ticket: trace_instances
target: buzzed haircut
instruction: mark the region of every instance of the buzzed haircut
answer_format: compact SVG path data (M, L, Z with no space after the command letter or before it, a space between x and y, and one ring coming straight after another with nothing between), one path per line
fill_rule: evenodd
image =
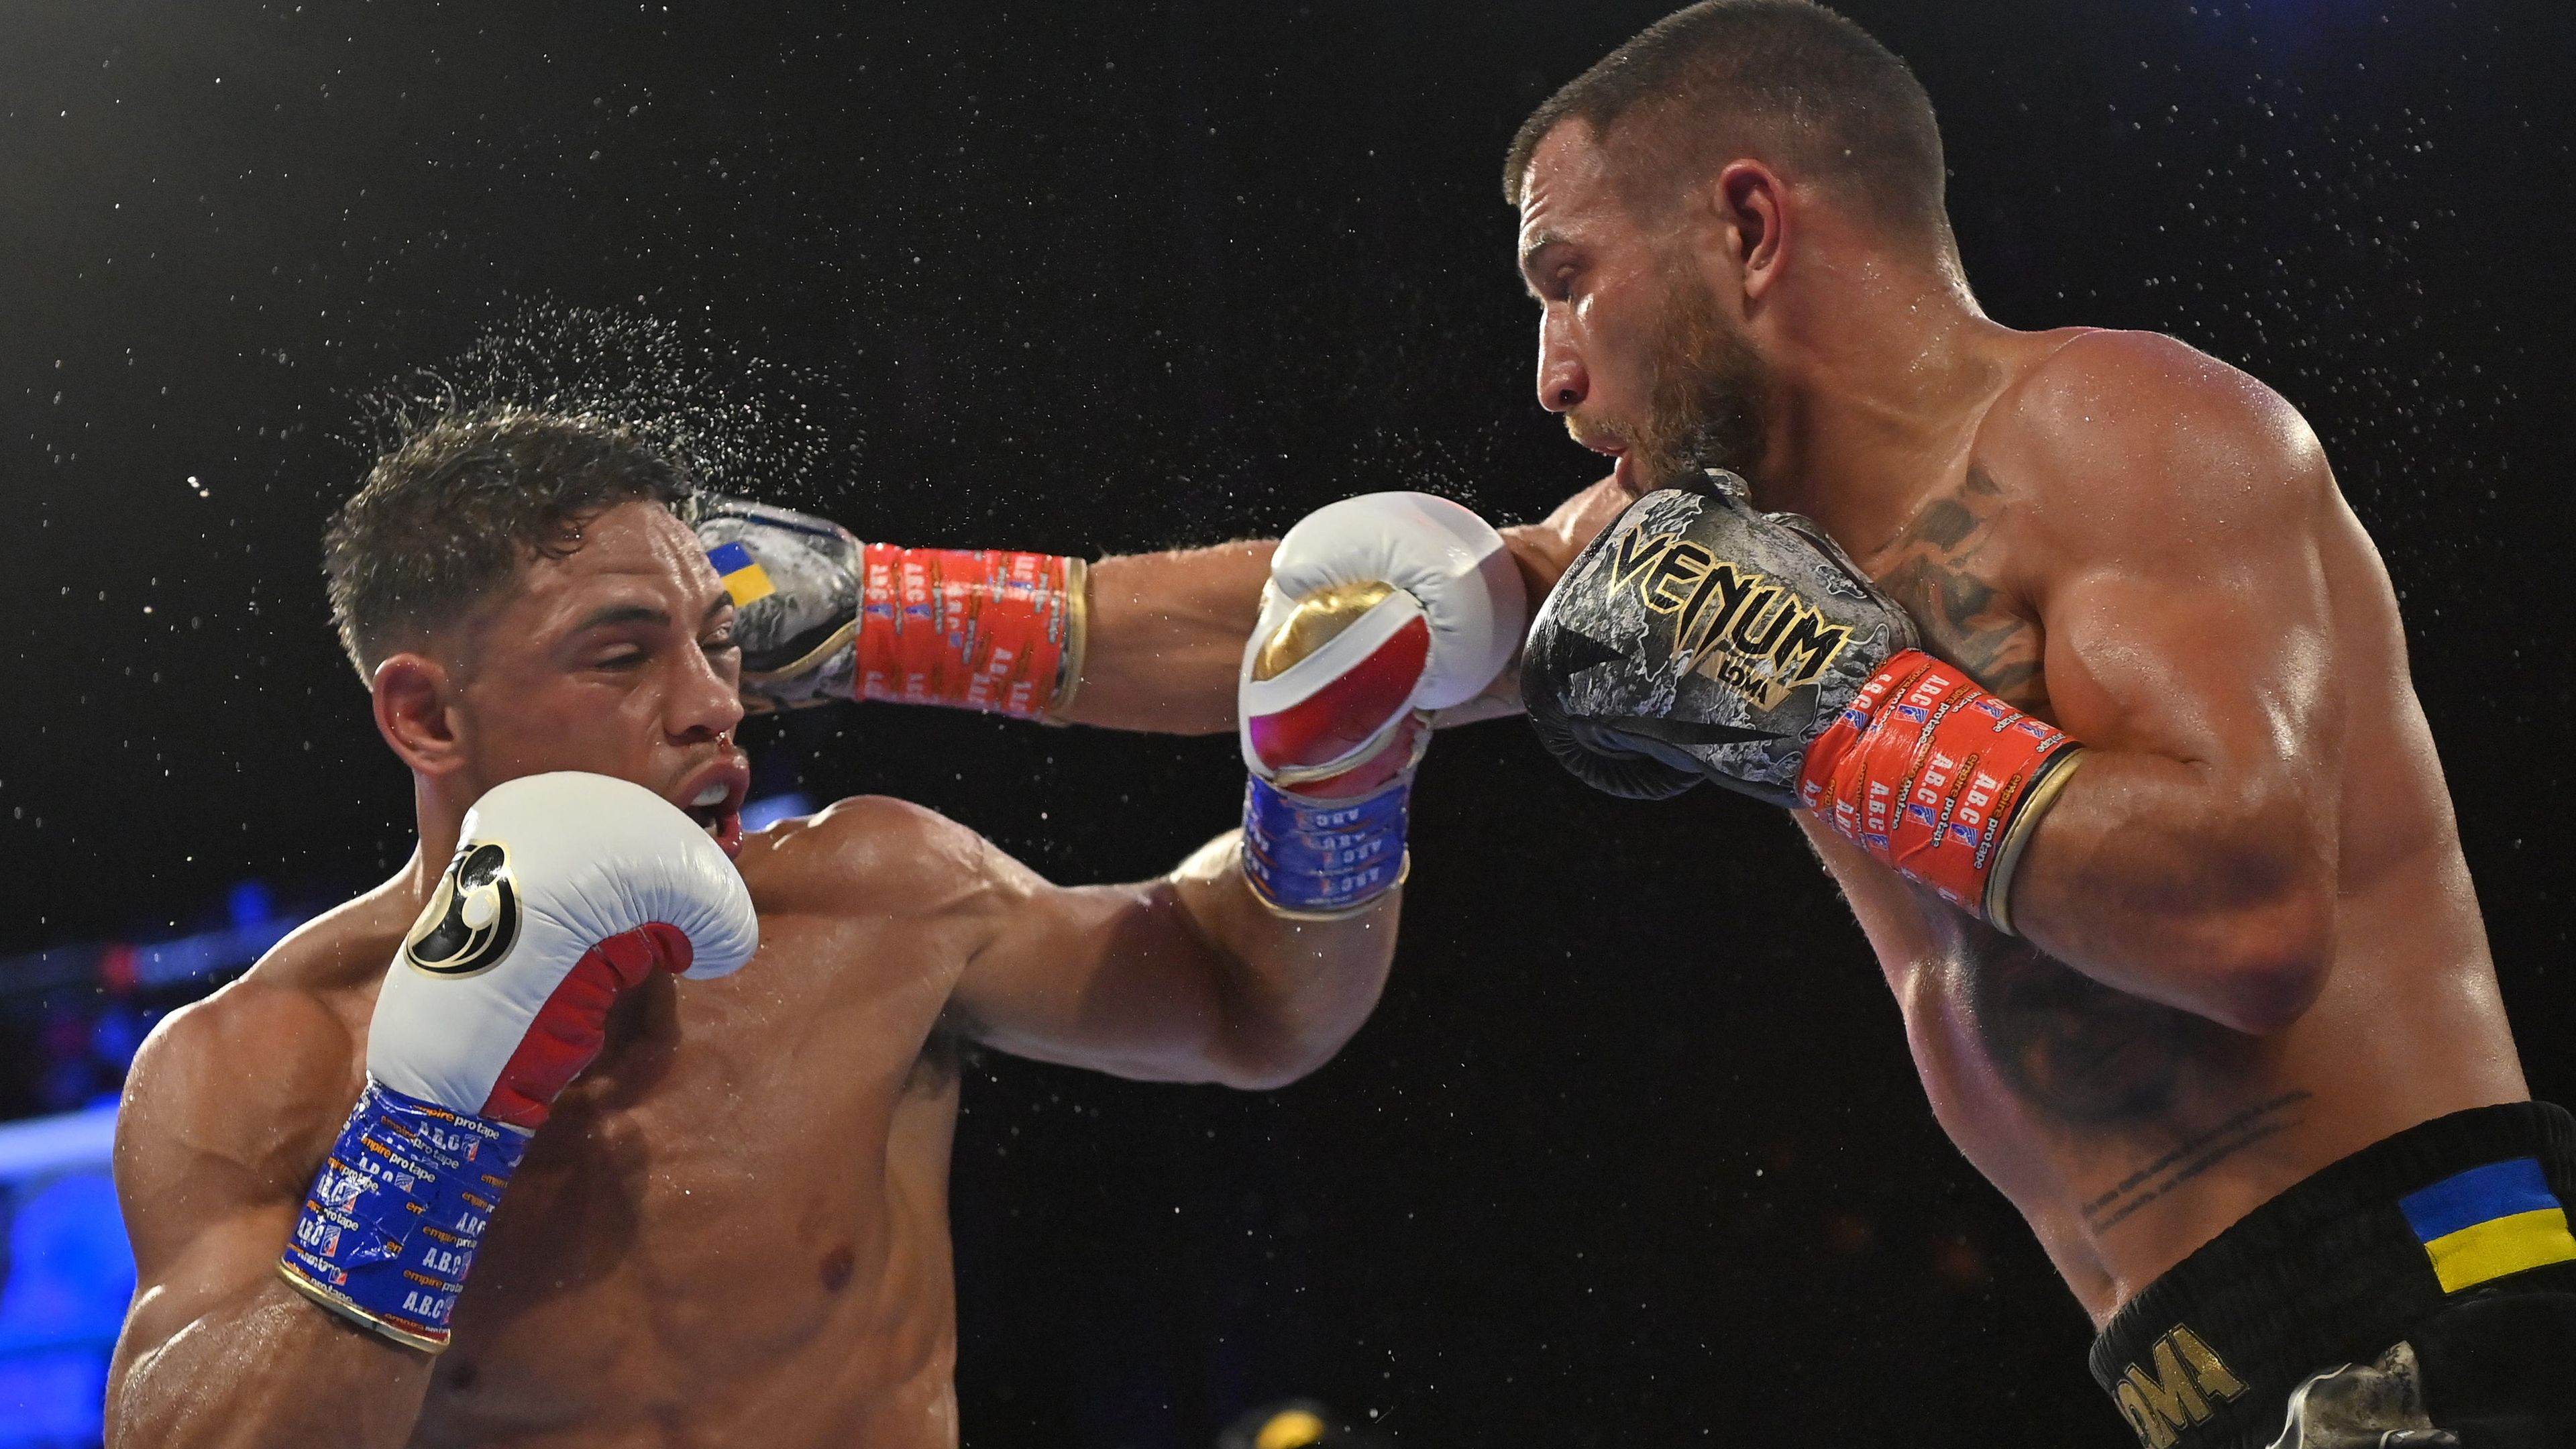
M1600 145L1621 153L1622 191L1641 200L1652 186L1678 192L1729 160L1763 149L1799 177L1829 183L1862 205L1892 233L1949 244L1941 141L1929 97L1906 64L1854 22L1809 0L1706 0L1665 17L1607 55L1544 102L1517 131L1506 160L1503 190L1508 204L1521 206L1523 177L1540 142L1562 122L1582 120Z
M526 560L564 556L579 546L583 523L603 510L637 499L673 506L695 491L689 472L611 419L500 407L399 421L394 441L325 530L323 561L333 618L344 650L365 682L385 657L461 620Z

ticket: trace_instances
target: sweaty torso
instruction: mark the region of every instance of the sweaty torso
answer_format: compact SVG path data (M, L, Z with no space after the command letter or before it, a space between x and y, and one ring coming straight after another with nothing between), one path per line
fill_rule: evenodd
M1912 1050L1939 1121L1974 1164L2016 1203L2095 1322L2252 1208L2345 1154L2437 1114L2525 1096L2446 791L2407 668L2395 602L2371 541L2339 499L2319 525L2344 718L2335 957L2321 999L2289 1028L2260 1039L2112 989L1922 892L1803 817L1800 824L1853 905L1902 1009ZM2041 613L2023 594L2050 569L2016 528L2016 516L2050 501L2051 478L2016 475L1980 441L2013 403L2012 379L2054 352L2058 337L2024 337L2005 350L1995 408L1963 422L1957 444L1919 460L1933 489L1892 543L1847 539L1861 563L1919 622L1924 646L2021 708L2051 718Z
M965 949L934 913L778 910L772 884L800 826L752 837L739 864L761 914L762 944L752 963L720 981L650 980L614 1009L605 1052L563 1095L533 1142L481 1249L411 1440L415 1445L577 1448L697 1444L945 1449L958 1441L952 1382L955 1338L946 1185L958 1094L957 1048L939 1023ZM361 1043L375 988L371 982L338 995ZM406 920L384 923L381 959L390 959ZM364 1063L352 1060L347 1093L354 1099Z

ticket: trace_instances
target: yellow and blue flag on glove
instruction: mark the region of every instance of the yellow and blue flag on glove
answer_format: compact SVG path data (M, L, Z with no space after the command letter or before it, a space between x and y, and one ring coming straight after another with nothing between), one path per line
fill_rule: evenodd
M734 540L709 550L707 556L736 606L741 607L777 592L775 586L745 544Z

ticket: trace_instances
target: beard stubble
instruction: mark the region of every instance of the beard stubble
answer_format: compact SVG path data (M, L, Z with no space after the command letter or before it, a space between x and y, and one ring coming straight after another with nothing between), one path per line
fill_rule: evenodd
M1630 441L1643 489L1674 487L1706 490L1703 469L1720 468L1751 479L1762 458L1767 434L1768 369L1747 339L1724 317L1708 284L1684 264L1670 269L1670 304L1654 338L1649 367L1650 416Z

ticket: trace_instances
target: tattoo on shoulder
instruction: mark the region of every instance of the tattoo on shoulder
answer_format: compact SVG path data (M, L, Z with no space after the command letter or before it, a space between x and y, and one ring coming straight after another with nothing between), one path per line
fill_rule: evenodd
M2117 1225L2173 1189L2196 1178L2219 1163L2295 1124L2294 1110L2312 1098L2312 1092L2297 1088L2243 1109L2213 1127L2187 1137L2177 1145L2129 1174L2119 1183L2082 1206L2086 1227L2098 1233Z
M1992 580L1998 560L1987 554L2005 506L2001 489L1983 469L1971 468L1958 490L1928 502L1876 561L1877 582L1913 615L1931 651L1968 671L1980 684L2019 709L2045 709L2046 693L2041 674L2043 640L2035 622L2018 614Z

